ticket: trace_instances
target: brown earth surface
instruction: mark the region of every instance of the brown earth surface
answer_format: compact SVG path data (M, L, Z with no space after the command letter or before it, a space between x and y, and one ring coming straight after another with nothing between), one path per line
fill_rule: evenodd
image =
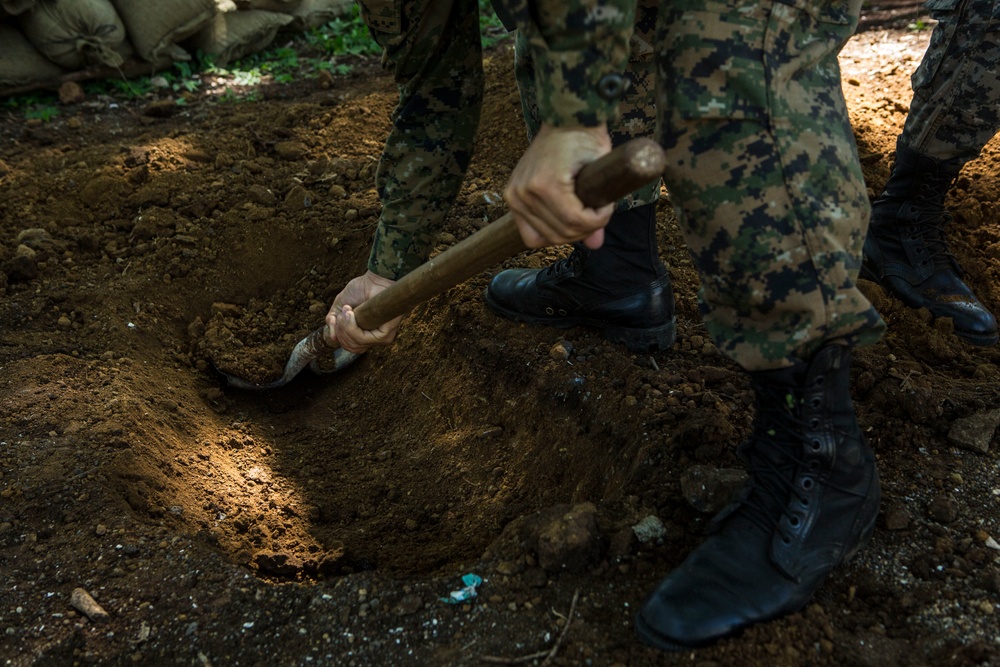
M494 268L413 310L396 343L331 376L305 372L281 390L250 392L227 389L211 364L274 379L296 341L319 325L333 295L363 269L378 209L372 176L394 101L394 87L374 62L360 61L353 76L261 88L259 102L221 103L211 80L182 107L160 100L87 99L45 125L5 116L0 125L0 665L475 665L550 651L552 665L1000 665L1000 471L995 431L1000 415L1000 351L959 343L950 328L866 285L890 327L883 342L857 352L853 378L861 422L878 456L885 493L873 544L831 576L807 609L694 653L660 654L635 642L631 617L645 593L699 542L712 508L742 469L734 451L752 421L748 380L710 344L696 306L697 279L666 200L659 213L661 250L675 280L680 330L675 349L651 356L634 356L589 331L534 328L504 321L484 309L481 294ZM909 80L930 34L870 19L842 54L846 90L871 193L883 187L910 96ZM525 144L507 45L489 53L488 103L477 156L440 246L445 248L502 214L496 198ZM948 237L973 289L994 312L1000 312L997 143L964 171L949 201L957 215ZM84 588L108 614L90 619L70 604L74 589ZM445 603L467 572L484 578L472 601ZM527 252L504 266L544 266L567 250Z

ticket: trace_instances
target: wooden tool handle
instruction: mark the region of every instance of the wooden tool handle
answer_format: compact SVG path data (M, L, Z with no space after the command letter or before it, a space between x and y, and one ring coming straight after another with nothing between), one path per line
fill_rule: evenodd
M527 249L520 236L511 213L507 214L428 261L355 309L358 325L363 329L373 329L484 270ZM584 167L577 176L575 189L578 197L589 207L598 208L616 201L627 194L659 177L665 165L665 158L660 146L651 139L634 139Z

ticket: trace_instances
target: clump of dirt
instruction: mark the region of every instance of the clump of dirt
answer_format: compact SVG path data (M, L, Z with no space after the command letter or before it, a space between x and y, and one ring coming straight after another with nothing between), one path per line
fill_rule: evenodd
M636 644L631 616L646 592L699 542L712 512L741 479L736 446L750 431L753 398L745 375L714 348L701 323L696 300L698 279L665 197L658 212L658 237L676 292L679 336L674 350L635 356L588 330L534 328L496 318L481 303L489 271L413 309L395 343L330 376L303 374L277 392L242 392L226 386L213 367L260 384L277 379L295 343L320 325L334 294L364 269L379 206L372 179L395 99L393 82L372 63L359 62L357 73L323 88L308 79L260 90L261 100L232 105L192 94L173 116L145 115L143 102L97 98L69 108L52 124L0 121L0 546L0 652L10 664L481 664L483 657L514 659L555 648L554 664L918 665L990 663L995 652L1000 577L996 432L1000 417L1000 352L961 344L948 323L907 308L873 284L861 285L890 324L884 340L855 354L854 389L861 421L879 459L885 501L874 543L831 577L807 609L692 654L662 655ZM894 28L861 32L841 54L846 91L870 193L881 191L907 108L910 76L929 34ZM501 214L497 195L526 144L508 44L488 56L487 107L470 176L440 239L440 252ZM948 237L973 289L990 309L1000 312L1000 230L996 223L995 142L964 171L949 202L957 216ZM85 588L108 613L108 621L91 620L69 604L75 588ZM568 251L557 247L526 253L495 268L547 265ZM460 600L467 573L481 576L474 598Z

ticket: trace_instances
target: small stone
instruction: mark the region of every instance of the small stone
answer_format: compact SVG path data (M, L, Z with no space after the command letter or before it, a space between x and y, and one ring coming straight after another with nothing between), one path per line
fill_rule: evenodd
M300 160L308 154L308 148L303 142L288 141L275 144L274 149L277 155L283 159L291 161Z
M701 465L691 467L681 475L681 490L686 500L696 509L702 512L714 514L730 503L732 499L744 484L747 478L746 472L738 469L716 468Z
M643 544L648 544L661 539L665 536L666 532L665 528L661 520L654 515L648 515L631 528L636 538Z
M945 495L938 495L931 500L928 506L928 514L935 520L941 523L951 523L957 519L959 512L959 507L957 502L951 496Z
M987 453L991 442L1000 424L1000 408L982 412L957 420L952 424L948 434L949 441L959 447L981 453Z
M509 561L502 561L496 565L495 569L496 573L505 576L510 576L516 574L522 570L522 566L520 564Z
M289 191L284 200L284 207L293 210L302 210L311 207L315 202L315 196L308 190L300 185L296 185Z
M57 321L57 325L61 328L69 328L72 324L72 320L65 316L61 316Z
M415 614L423 608L423 601L418 595L405 595L394 608L393 613L398 616L405 616Z
M99 536L103 536L103 535L107 534L108 530L106 524L98 524L95 529L95 534Z
M266 207L274 207L277 203L277 197L267 188L259 184L255 184L248 189L247 194L248 200L258 205Z
M549 354L552 359L556 361L564 361L569 358L571 349L571 344L566 341L559 341L550 349Z
M72 607L83 614L94 623L102 623L108 621L110 618L109 614L103 609L85 589L81 588L77 588L72 591L70 602Z
M582 572L590 565L600 549L600 538L596 518L597 512L595 504L587 502L574 505L559 514L542 526L538 534L537 550L538 564L548 572L564 570L575 572Z
M72 82L65 82L59 86L58 94L60 103L65 105L76 104L85 100L85 94L83 89L78 83Z
M909 527L912 518L909 512L904 507L898 506L887 509L885 516L885 524L887 529L891 531L903 530Z

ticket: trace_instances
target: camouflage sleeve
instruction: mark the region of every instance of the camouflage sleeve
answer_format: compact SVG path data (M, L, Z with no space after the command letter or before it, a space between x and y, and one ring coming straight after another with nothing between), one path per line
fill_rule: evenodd
M539 113L543 121L559 126L575 125L596 126L615 117L618 101L625 90L625 80L623 76L629 55L629 42L635 19L635 0L502 0L518 28L526 36L535 63Z

